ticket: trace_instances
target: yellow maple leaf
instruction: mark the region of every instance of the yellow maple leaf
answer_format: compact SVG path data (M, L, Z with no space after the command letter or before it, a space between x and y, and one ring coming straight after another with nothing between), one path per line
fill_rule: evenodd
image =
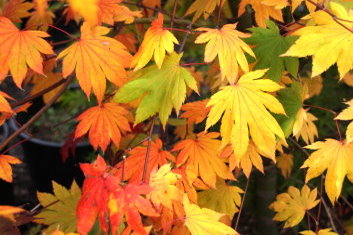
M342 78L349 70L353 68L353 60L351 55L353 35L351 31L338 24L330 15L323 11L319 11L311 14L312 17L317 25L304 27L296 31L294 34L300 36L299 38L289 49L283 56L288 56L301 57L312 56L313 60L312 77L316 76L322 73L335 63L337 63L340 78ZM339 4L334 2L330 2L331 12L339 18L351 21L353 20L353 14L346 11L344 7ZM352 29L353 23L343 21L340 22L347 27Z
M84 0L86 1L78 0L67 0L71 7L74 13L77 13L83 17L88 24L92 26L97 24L99 23L99 19L98 12L99 8L98 6L99 0Z
M239 75L239 71L238 64L245 73L249 72L249 66L247 60L245 56L245 52L254 57L256 57L251 49L245 42L241 40L241 37L248 37L248 35L236 30L235 31L236 24L225 24L221 29L201 28L196 29L199 31L205 31L196 38L195 43L198 44L207 43L205 50L204 62L208 63L212 62L216 57L218 55L221 73L222 81L225 77L230 83L234 83L237 79Z
M129 53L124 45L118 41L112 38L103 35L109 33L110 29L105 27L99 26L91 28L88 24L84 23L81 28L81 38L63 51L58 55L58 59L63 58L63 76L67 77L75 70L77 78L82 89L89 98L92 89L99 103L102 101L106 87L106 78L117 86L124 84L127 76L124 68L129 67L132 56Z
M185 224L188 229L192 235L211 235L234 234L238 234L235 230L221 222L218 221L223 215L212 210L205 208L201 208L195 204L190 203L190 202L186 194L185 194L183 199L183 203L185 211Z
M19 30L8 18L0 17L0 81L6 76L9 70L11 73L16 86L21 87L22 82L26 75L27 71L27 66L39 74L43 74L43 64L42 66L43 59L41 54L55 54L48 42L43 39L45 37L49 37L49 35L43 31Z
M278 21L283 22L283 18L282 14L281 7L283 8L285 6L284 1L278 0L242 0L239 5L238 15L240 16L241 15L245 13L247 5L251 5L255 13L255 20L257 24L261 27L266 27L266 20L270 19L270 17Z
M316 232L309 230L307 230L299 232L302 235L339 235L337 234L339 233L333 232L331 228L327 228L325 229L320 229L320 230Z
M308 109L300 108L297 114L293 127L293 134L297 140L301 137L302 137L303 141L307 144L313 143L315 137L318 137L318 131L316 126L314 123L317 119L314 115L308 112Z
M270 79L260 79L268 70L257 70L243 75L236 84L224 87L212 96L207 106L212 106L206 122L206 129L217 123L223 114L221 126L222 146L226 146L227 144L231 143L233 147L234 153L240 157L245 154L248 148L250 135L256 146L267 155L272 156L274 155L276 143L276 136L282 139L285 139L283 131L273 116L268 111L279 114L285 114L282 104L272 95L265 92L275 92L282 87Z
M222 2L222 6L223 6L223 2L220 0L195 0L188 9L186 13L185 12L185 16L195 13L195 14L192 20L194 23L203 13L203 18L206 20L212 14L216 7L217 6L219 6Z
M131 62L131 67L134 67L135 71L143 68L151 59L153 55L154 60L158 67L160 69L164 60L166 52L171 53L174 51L174 44L178 44L178 41L173 34L169 31L163 28L163 16L160 12L157 19L153 21L151 27L149 27L144 36L144 38L140 46L138 52L134 56Z
M277 162L276 163L278 168L280 168L282 175L286 178L288 178L290 175L292 170L293 164L293 156L292 154L282 153L276 159Z
M158 171L152 171L150 179L149 184L152 188L152 190L147 196L158 209L162 205L170 209L173 209L173 201L182 201L182 193L176 185L177 181L181 178L181 175L171 172L171 168L170 164L165 164L158 169Z
M344 110L335 117L336 120L353 120L353 104L353 99L345 103L350 106ZM346 132L347 143L349 143L353 141L353 121L352 122L351 121L347 127Z
M284 228L291 227L295 226L301 222L307 210L314 208L318 204L320 200L316 200L317 196L317 188L311 191L308 186L304 185L300 192L298 188L290 186L287 193L283 193L276 196L276 201L271 204L269 208L273 209L277 214L272 218L276 221L286 221L284 227Z
M293 13L295 9L304 1L307 8L308 8L309 12L314 12L316 9L316 5L313 4L306 0L293 0L291 1L292 5L292 11ZM319 5L323 5L326 1L327 0L312 0L310 1L314 2Z
M353 183L353 167L350 165L353 160L353 143L347 144L347 143L332 139L327 139L324 141L319 141L305 147L312 150L317 150L312 153L302 166L302 168L308 168L306 175L305 181L307 182L312 179L320 175L327 169L325 181L325 189L329 199L333 204L338 198L341 192L343 182L346 175L347 175L349 180Z
M223 180L217 179L216 189L209 189L202 191L198 193L198 202L200 207L205 207L212 210L229 215L230 218L233 218L234 213L238 212L238 208L241 203L241 193L243 193L242 189L236 186L230 185Z

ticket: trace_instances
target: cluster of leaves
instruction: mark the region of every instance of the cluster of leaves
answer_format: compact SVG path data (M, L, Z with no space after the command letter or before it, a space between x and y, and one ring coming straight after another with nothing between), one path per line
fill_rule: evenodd
M210 0L195 0L186 11L185 18L178 17L178 7L187 3L183 0L172 0L172 12L168 11L169 1L147 0L141 2L123 2L119 0L72 0L62 1L38 0L2 0L0 14L0 82L10 76L18 88L32 83L32 98L42 93L47 108L56 101L74 77L88 99L92 94L98 103L78 115L74 138L86 136L94 149L100 152L95 161L79 164L86 178L81 189L74 182L70 190L53 182L53 194L38 192L38 198L43 208L35 217L35 222L47 225L46 232L53 234L88 234L96 225L107 234L147 234L151 232L167 234L236 234L246 191L237 186L237 180L244 175L248 181L254 169L266 174L263 157L276 164L285 178L290 177L296 157L288 139L307 157L300 168L307 168L303 182L301 189L289 185L288 191L277 195L276 201L269 205L276 213L273 220L284 221L284 228L297 226L306 214L310 217L308 228L300 234L337 234L320 222L321 203L327 207L325 194L332 205L339 200L345 177L353 183L353 121L347 126L344 139L339 122L353 120L353 99L347 102L348 107L340 112L306 104L311 97L320 95L323 79L319 76L333 66L337 67L339 78L351 85L353 25L353 16L348 4L319 0L270 0L241 0L237 6L238 12L231 12L235 1ZM311 113L313 107L335 114L331 121L337 124L338 135L320 136L314 122L319 119ZM30 104L23 102L15 102L6 92L0 92L0 123L26 109ZM12 164L20 164L21 160L6 154L6 149L0 156L0 178L12 183ZM0 208L0 216L12 222L16 221L14 214L22 213L23 209L4 206ZM80 30L73 35L60 28L63 24L53 20L63 13L67 23ZM320 176L325 182L318 199L318 190L309 181ZM64 32L70 39L57 42L49 33L56 31ZM233 16L244 18L251 27L241 31ZM201 54L193 48L204 48L204 60L200 61ZM310 231L310 219L316 223L316 231ZM308 211L319 206L317 217ZM237 212L237 223L230 223ZM309 155L300 143L313 152ZM169 28L164 24L165 16L170 24ZM173 136L168 136L168 129L174 131ZM132 10L138 7L144 11Z

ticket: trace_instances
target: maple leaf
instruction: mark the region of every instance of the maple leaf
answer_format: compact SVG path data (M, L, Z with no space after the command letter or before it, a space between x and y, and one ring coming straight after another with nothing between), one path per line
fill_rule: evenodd
M119 86L125 83L126 73L125 68L130 65L131 56L123 44L112 38L103 35L107 34L111 30L108 28L100 26L92 28L87 24L85 22L81 27L81 38L63 51L58 55L58 59L63 58L63 76L67 77L75 70L77 78L82 89L88 98L92 89L97 98L98 102L101 103L103 98L106 87L106 78L114 84L114 85Z
M212 62L218 54L222 80L225 78L231 83L233 83L237 80L239 71L238 70L238 64L245 73L249 72L249 68L247 60L244 53L245 52L254 57L256 57L251 49L241 38L247 37L248 35L239 31L235 30L237 24L225 24L221 29L201 28L195 29L198 31L206 31L198 36L195 41L196 45L197 44L207 43L205 50L205 54L204 61L208 63Z
M353 120L353 104L353 99L345 103L349 106L349 107L344 110L335 117L336 120ZM347 127L346 132L347 143L349 143L353 141L353 121L352 122L351 121Z
M209 102L209 99L199 101L191 102L184 104L181 108L181 110L185 112L180 115L180 118L186 118L188 123L193 123L197 124L202 122L207 116L211 108L212 107L207 107L207 103Z
M270 19L270 17L278 21L283 22L282 12L281 11L281 6L283 9L284 5L284 3L283 5L284 0L280 1L276 0L277 1L269 0L242 0L239 5L238 15L240 16L241 15L245 13L247 5L251 5L255 13L255 20L257 24L261 27L266 27L266 20Z
M31 12L31 16L28 20L26 24L26 28L44 30L42 31L47 31L49 26L53 24L53 18L55 18L55 14L51 11L48 8L48 4L47 0L34 0L35 11Z
M220 234L218 235L225 234L238 234L235 230L221 222L218 221L223 215L212 210L205 208L201 208L195 204L190 203L190 202L186 194L185 194L183 199L183 203L185 211L185 224L188 229L192 235L209 235Z
M68 233L76 230L76 207L81 196L81 190L74 180L70 188L71 189L67 189L56 182L52 181L53 189L53 194L37 192L37 197L40 203L44 208L35 217L35 222L50 226L44 230L48 233L55 231L59 227L61 231Z
M7 182L12 182L13 180L11 164L18 164L23 163L19 159L9 155L0 154L0 179L2 179L6 181Z
M123 1L119 0L98 0L98 14L99 20L100 22L108 24L113 25L115 21L125 21L126 24L132 23L134 21L134 17L142 17L142 15L140 11L130 11L130 9L120 4Z
M267 28L262 28L258 27L254 28L248 28L252 33L251 37L243 39L245 42L251 45L256 45L252 49L257 59L253 70L269 68L267 75L271 80L279 81L284 71L286 70L295 77L297 76L299 62L297 58L289 57L280 57L281 54L285 53L298 37L292 36L288 36L284 37L280 35L279 29L273 21L266 21Z
M353 169L351 165L353 154L353 145L351 142L350 144L339 141L332 139L327 139L324 141L319 141L305 147L312 150L315 150L304 163L301 168L308 168L306 175L305 181L307 182L323 173L327 168L327 172L325 180L325 190L332 204L337 200L341 192L343 181L346 175L348 175L348 179L353 182Z
M233 218L234 214L238 212L238 208L241 203L241 194L244 191L239 187L227 184L224 180L217 180L216 189L210 189L202 191L198 193L198 202L200 207L205 207L212 210L229 215L230 218Z
M19 23L21 22L21 18L25 18L31 16L31 13L29 12L33 7L33 3L27 2L24 0L10 0L6 1L2 1L6 3L2 9L0 11L0 15L7 18L13 22L15 23Z
M163 28L163 16L160 12L157 19L152 22L151 27L148 28L144 36L144 38L137 52L134 56L131 62L131 67L133 67L135 71L143 68L151 59L153 55L154 60L160 70L164 60L166 52L171 53L174 51L174 44L179 44L178 41L173 34L169 31Z
M304 185L300 191L296 187L290 186L287 193L283 193L276 196L276 201L269 206L277 213L272 220L279 221L286 221L284 227L285 228L289 227L293 227L300 223L304 217L306 211L312 209L318 204L320 200L316 200L317 196L317 188L311 191L308 186Z
M33 85L31 89L30 94L33 95L49 87L58 82L62 79L62 77L61 73L49 72L44 76L45 75L39 75L35 74L32 79L31 82ZM57 93L62 87L64 85L61 85L56 88L51 90L43 95L43 99L44 103L48 103Z
M175 173L171 172L171 168L170 164L166 164L161 166L158 170L151 173L149 184L151 186L152 190L147 196L158 209L162 205L170 209L173 209L173 201L182 201L182 193L175 185L181 177L180 175Z
M261 172L264 173L263 161L262 160L261 155L275 161L274 155L267 155L259 150L256 146L253 141L250 140L247 151L242 155L236 155L233 151L232 147L231 146L227 146L223 151L221 154L222 159L223 158L229 158L229 167L231 171L237 167L243 170L244 173L249 179L252 169L253 166Z
M153 207L150 201L141 196L148 194L152 191L151 187L147 185L133 184L131 183L115 191L109 201L109 206L111 217L112 223L114 224L113 231L117 229L125 215L127 224L138 234L148 235L142 223L142 219L140 213L146 216L155 217L160 216Z
M185 14L185 16L195 13L192 20L194 23L203 13L203 16L204 20L208 19L209 16L212 15L213 12L217 6L219 7L221 3L223 7L223 2L219 0L197 0L193 2Z
M15 222L16 221L15 216L16 214L21 213L27 211L22 208L19 207L9 206L0 205L0 218L3 217L7 218L8 219L13 222Z
M197 135L195 139L186 139L181 141L175 145L172 151L180 151L177 158L176 164L179 166L186 164L186 170L188 177L189 182L194 182L198 175L209 187L216 188L216 180L217 176L223 179L232 179L233 177L228 168L222 160L222 159L218 157L218 153L220 149L221 143L220 141L216 139L220 134L215 132L206 133L202 132Z
M178 113L182 104L186 97L186 87L188 86L196 92L198 91L196 83L189 71L179 65L182 54L173 53L166 57L160 70L157 65L154 65L141 70L136 75L137 78L130 81L119 89L114 99L114 101L122 103L127 103L142 97L142 99L136 111L135 125L147 119L159 111L159 117L163 126L165 126L173 107L174 107L177 113Z
M128 50L134 53L136 52L136 47L137 41L134 34L130 33L121 33L117 35L114 38L120 42L125 45Z
M147 150L147 146L148 142L146 141L142 144L145 146L140 146L136 147L129 151L129 155L124 162L120 162L117 166L121 171L124 166L124 180L128 179L130 183L131 182L141 182L144 169L144 163L146 156ZM175 163L175 157L169 152L162 149L163 145L162 141L158 137L155 141L151 141L149 155L149 159L146 171L146 178L148 183L152 170L160 167L168 163L167 159Z
M316 5L313 4L306 0L294 0L290 3L292 3L292 11L293 13L295 9L304 1L306 6L310 13L314 12L316 9ZM318 5L323 5L325 4L325 0L312 0L312 2L314 2Z
M296 31L294 34L300 36L299 38L289 49L283 56L288 56L301 57L312 56L313 62L312 73L312 77L316 76L322 73L335 63L337 63L340 78L342 78L349 70L353 68L353 60L349 52L352 48L351 42L353 39L353 33L340 25L329 15L323 11L319 11L311 14L311 15L317 25L311 26L306 26ZM348 14L344 7L339 4L334 2L330 2L331 12L338 18L351 21L353 20L353 15ZM339 22L351 29L353 24L342 21Z
M54 53L51 47L42 37L50 37L47 33L40 31L20 30L8 19L4 17L0 17L0 81L4 79L10 69L14 81L17 86L21 87L22 82L26 75L27 71L27 65L34 71L40 74L43 74L42 58L41 53L46 54L52 54Z
M126 24L130 24L134 22L135 18L141 18L142 16L142 12L140 11L132 11L127 7L122 5L118 5L117 13L114 17L114 21L119 22L123 22Z
M81 234L85 234L90 231L95 221L97 216L101 227L106 233L109 227L111 232L115 233L122 221L123 217L125 217L127 223L133 230L142 234L147 234L142 224L140 213L141 213L147 216L158 216L158 215L153 208L151 202L141 196L151 192L153 190L147 185L129 184L123 187L120 183L120 177L117 177L114 173L114 169L106 164L104 160L101 156L98 156L96 161L91 164L79 164L86 177L82 189L82 196L78 203L76 211L77 213L77 231ZM110 226L108 226L108 221L110 222Z
M212 106L206 122L206 129L217 123L223 114L221 127L222 147L231 142L235 154L239 156L244 155L248 148L249 140L249 133L257 148L269 156L274 156L276 141L276 136L285 139L283 131L277 122L268 110L274 113L281 114L286 114L280 102L273 96L265 92L273 92L281 89L281 86L269 79L260 79L268 70L257 70L246 74L241 77L235 85L226 86L212 96L207 106Z
M275 115L275 116L283 131L286 137L290 136L293 132L293 127L296 122L298 119L298 114L303 105L303 100L302 95L303 91L303 87L300 83L296 82L293 82L290 86L283 89L279 91L277 97L283 106L286 113L286 116L280 115Z
M333 229L329 228L325 228L327 229L320 229L320 230L316 232L309 230L307 230L299 232L302 235L338 235L338 233L330 231Z
M50 235L79 235L78 233L74 233L68 232L70 233L65 233L62 231L58 229L56 229L56 230L50 233Z
M10 105L6 99L13 99L12 97L5 93L0 91L0 112L11 113L13 113L13 111Z
M161 8L161 0L142 0L142 4L145 6L149 7L150 8ZM152 10L147 9L148 15L149 16L151 16L153 12Z
M76 13L80 14L85 20L88 24L92 26L97 24L99 23L98 12L99 8L98 6L99 0L84 0L86 1L78 0L67 0L73 12Z
M277 157L276 160L277 167L280 168L281 172L282 175L286 178L288 178L290 175L292 170L293 164L293 155L291 154L281 153L280 156Z
M118 104L114 103L104 103L104 104L93 107L90 108L76 118L80 121L76 129L75 134L75 138L79 138L85 134L89 131L89 141L96 150L99 146L104 152L111 141L117 146L119 146L121 139L121 135L127 132L131 131L127 116L129 112L124 108Z
M293 130L293 134L298 141L299 137L301 137L306 144L313 143L315 137L318 137L318 132L317 128L314 123L317 119L314 115L308 112L308 109L300 108L297 114L296 119L294 123Z

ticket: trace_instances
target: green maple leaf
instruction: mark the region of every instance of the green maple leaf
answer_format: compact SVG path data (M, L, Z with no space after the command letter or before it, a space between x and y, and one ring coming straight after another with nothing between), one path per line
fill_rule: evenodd
M269 68L267 74L270 79L277 81L279 81L284 71L286 70L291 74L296 77L297 75L299 63L298 59L293 57L279 57L284 53L285 53L298 37L296 36L288 36L284 37L280 35L279 30L275 23L271 21L267 21L267 28L256 27L248 29L254 34L250 37L243 40L250 45L255 45L255 48L253 48L253 52L255 53L257 60L254 70L260 69Z
M135 100L143 96L143 97L136 111L135 125L147 119L157 113L159 113L159 117L164 127L173 108L173 106L177 113L178 113L182 104L186 97L187 86L194 90L196 92L198 92L196 81L189 71L179 65L182 54L173 53L166 57L160 70L156 65L148 67L137 72L136 76L137 78L129 82L119 89L113 100L120 103L127 103Z
M302 94L302 89L301 85L297 82L293 82L290 87L288 87L279 91L277 95L278 100L280 101L283 106L286 113L286 116L280 115L274 115L276 118L286 136L287 137L292 134L294 122L295 122L297 114L299 110L302 106L303 105L302 101L301 92Z
M69 190L54 181L52 182L54 194L37 192L37 197L40 203L44 208L40 213L35 216L35 222L50 226L45 230L48 234L54 231L58 228L64 232L72 232L76 231L76 207L79 200L81 196L81 191L75 181L72 184L70 190Z

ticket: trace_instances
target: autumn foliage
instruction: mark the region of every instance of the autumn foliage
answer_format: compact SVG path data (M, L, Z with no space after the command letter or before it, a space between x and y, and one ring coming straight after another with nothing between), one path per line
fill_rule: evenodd
M0 145L0 180L14 183L13 167L22 163L20 156L12 156L12 149L32 138L29 127L48 109L60 103L68 104L76 98L65 98L63 94L73 83L89 104L62 123L51 123L57 127L74 118L76 127L69 132L63 148L73 153L77 142L86 141L92 148L92 154L77 164L84 176L83 182L72 181L68 188L54 181L50 185L52 192L38 192L36 198L41 206L0 205L0 233L24 224L40 224L39 230L51 235L80 234L169 234L175 235L259 234L257 217L266 216L262 234L292 233L330 235L352 232L353 165L353 91L353 74L353 5L351 0L144 0L140 1L104 0L0 0L0 83L17 87L23 98L16 99L8 85L0 93L0 124L16 119L18 114L24 112L41 96L45 104ZM14 142L21 133L30 134L30 139ZM271 183L263 183L268 176L276 179ZM342 95L339 89L351 91Z

